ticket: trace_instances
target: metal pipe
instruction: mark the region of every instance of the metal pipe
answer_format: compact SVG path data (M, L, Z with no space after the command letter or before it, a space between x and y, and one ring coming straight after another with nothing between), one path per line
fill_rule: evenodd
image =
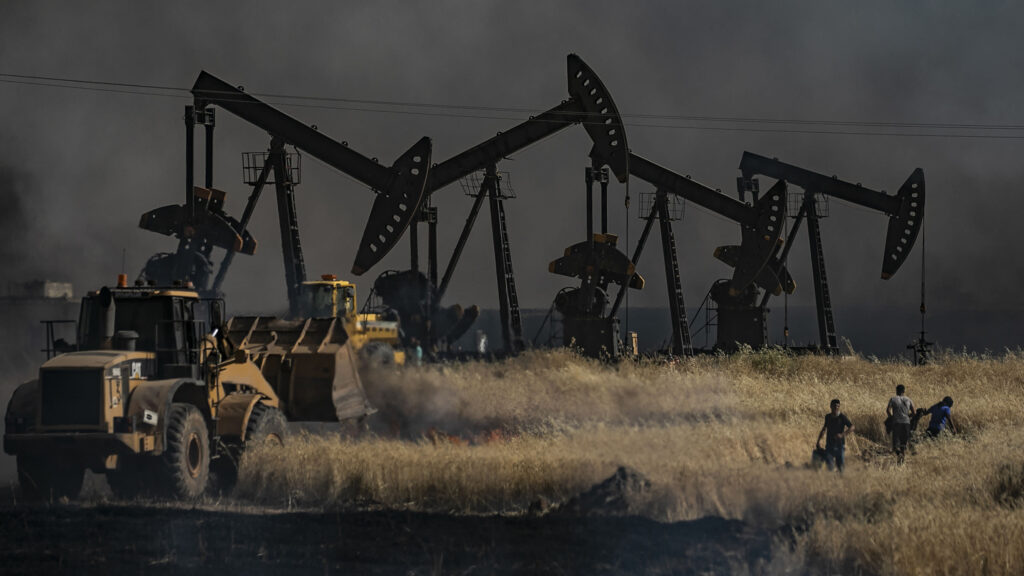
M419 271L418 233L418 224L422 214L418 212L413 218L409 227L410 251L410 268L414 273Z
M438 278L437 275L438 270L437 263L437 229L436 208L426 207L425 210L429 210L428 229L428 268L429 282L431 287L436 287Z
M186 215L188 226L195 222L194 182L194 106L186 106L185 110L186 140Z
M657 214L657 204L654 204L648 217L632 259L632 264L636 265L647 241L655 219ZM628 285L632 280L632 276L628 280L621 285L615 301L609 315L610 318L615 316L621 304L628 289Z
M592 250L593 247L593 170L590 166L585 169L586 191L586 238Z
M601 185L601 234L607 234L608 228L608 191L609 181L607 169L601 168L599 173L601 177L600 181Z
M246 230L262 191L268 179L272 164L269 162L265 162L257 181L251 193L239 223L238 234L243 235ZM226 276L227 271L231 265L236 254L235 250L228 250L221 263L211 289L214 294L218 294Z
M213 157L214 143L213 134L214 130L213 115L213 108L203 110L204 117L205 137L205 159L206 165L205 184L206 188L213 188Z
M438 300L442 299L445 293L469 236L481 207L484 199L486 197L489 183L493 184L493 181L485 178L476 197L461 234L446 269L437 293Z

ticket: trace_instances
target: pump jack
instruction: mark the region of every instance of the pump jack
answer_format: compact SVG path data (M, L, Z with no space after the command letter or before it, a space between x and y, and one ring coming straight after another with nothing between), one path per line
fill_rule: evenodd
M405 306L411 315L416 310L432 310L426 317L437 324L437 306L446 291L484 200L489 200L502 329L505 351L514 353L523 347L522 327L513 271L501 190L497 172L497 163L510 155L577 123L582 123L594 142L590 157L603 159L622 183L626 180L626 145L621 118L596 73L576 54L568 54L567 61L569 99L552 108L445 161L432 166L425 185L424 206L429 207L429 198L434 192L470 174L483 170L485 175L457 243L445 269L440 285L436 284L436 240L431 230L428 251L428 278L418 271L418 238L415 223L410 229L411 271L386 273L375 284L375 293L413 294L413 297L383 299L388 307ZM402 317L405 328L424 336L422 340L431 344L437 339L446 336L450 342L467 329L470 323L460 321L446 334L427 323L417 331ZM427 222L436 221L436 208L425 217Z
M734 200L720 192L654 163L636 154L629 153L629 173L657 187L656 197L632 261L638 262L653 223L656 218L660 225L673 328L672 339L672 354L681 355L693 353L683 299L674 236L671 228L667 205L667 194L673 194L690 201L740 224L742 241L731 280L722 282L723 289L732 294L741 294L751 289L753 283L778 294L784 287L780 278L789 277L784 268L768 274L766 265L781 239L786 191L786 183L781 181L751 205ZM750 324L752 330L763 330L764 319L755 317ZM621 291L612 310L613 315L617 310L623 295Z
M190 280L205 294L217 294L236 251L252 255L257 245L247 231L248 222L272 170L276 190L290 312L297 315L300 287L306 278L295 208L294 192L283 146L289 143L378 191L352 269L358 274L370 268L387 254L419 211L430 166L431 140L425 136L387 168L317 131L315 126L307 126L212 75L202 71L192 89L196 105L186 107L186 201L184 205L170 205L143 214L139 227L179 238L179 246L175 255L158 255L148 263L143 275L160 280ZM270 152L251 193L241 220L231 219L223 210L224 192L212 188L214 106L218 106L267 131L271 137ZM197 122L206 126L206 187L194 187L193 132ZM228 250L212 287L208 285L210 265L208 258L214 246Z
M839 351L825 266L815 195L819 194L833 197L884 213L889 217L881 274L881 279L889 279L897 272L910 253L923 223L925 188L923 170L916 168L900 188L896 195L890 195L808 170L745 151L740 164L742 177L738 179L739 194L742 200L746 191L752 191L756 196L757 186L755 175L762 175L793 184L804 190L803 198L787 241L772 254L769 267L779 275L803 219L807 222L819 334L819 346L822 351L833 353ZM712 298L719 300L720 314L730 308L749 313L759 309L763 315L771 293L766 291L759 305L754 306L738 302L734 294L712 293ZM722 333L722 323L719 328L719 342L732 336Z
M610 354L617 357L618 335L617 312L628 288L641 289L645 281L634 271L655 221L659 220L672 321L672 353L678 355L692 355L692 347L686 315L676 248L667 201L669 193L691 201L740 224L742 233L741 249L736 251L735 272L725 288L731 293L742 293L755 283L777 294L784 288L780 278L789 278L784 269L768 270L766 266L781 238L786 186L785 182L779 182L762 198L756 199L753 206L734 200L720 192L654 163L629 151L621 121L613 127L587 122L587 130L595 144L591 154L594 166L587 169L587 240L567 249L564 257L551 263L550 272L582 278L581 288L561 291L555 305L563 315L563 340L579 343L587 355ZM607 178L602 179L601 210L602 234L594 236L592 225L593 216L592 187L600 164L610 165L621 183L631 175L655 186L656 195L632 260L614 248L618 237L607 234ZM589 93L620 118L606 88L598 82ZM609 283L619 284L619 289L610 312L605 317L604 308L607 302L604 291ZM598 324L602 327L595 342L595 328ZM609 140L622 146L608 147Z

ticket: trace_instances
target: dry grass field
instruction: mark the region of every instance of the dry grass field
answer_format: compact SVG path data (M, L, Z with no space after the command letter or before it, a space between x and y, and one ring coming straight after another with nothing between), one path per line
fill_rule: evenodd
M357 437L296 435L284 447L251 454L244 463L236 498L259 505L404 510L419 513L525 516L543 514L626 466L650 479L650 488L630 495L628 512L666 523L718 516L779 534L769 566L736 566L736 572L911 574L1021 574L1024 566L1024 353L1012 352L990 356L940 354L931 365L920 367L857 357L789 356L779 350L687 359L672 365L652 362L607 366L563 352L532 352L507 362L430 366L374 373L367 387L380 411ZM904 384L917 406L926 408L948 394L957 401L952 411L963 433L933 441L920 440L902 467L889 454L882 424L886 402L897 384ZM831 398L838 397L857 430L847 445L847 469L844 475L809 468L808 461Z

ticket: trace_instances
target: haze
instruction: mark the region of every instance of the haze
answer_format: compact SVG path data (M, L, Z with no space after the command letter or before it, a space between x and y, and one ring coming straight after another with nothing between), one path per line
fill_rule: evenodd
M1024 309L1017 292L1024 274L1017 238L1024 200L1016 191L1024 123L1018 108L1024 82L1019 27L1024 11L1018 3L933 2L925 4L771 2L645 3L635 7L617 2L507 3L442 1L427 3L250 2L242 4L99 2L89 3L5 2L0 10L0 73L188 88L202 69L255 93L498 108L477 110L341 103L309 108L270 98L280 109L387 165L424 134L433 138L433 162L440 162L566 99L565 55L577 52L601 77L627 121L628 144L633 151L733 196L739 158L745 149L893 194L916 166L924 169L927 183L926 233L929 311L984 311L1019 315ZM184 199L184 95L141 95L12 83L0 76L0 203L0 282L39 277L73 281L78 292L113 282L125 259L132 279L152 253L173 250L175 241L137 228L139 214ZM584 235L584 171L591 142L580 127L572 127L501 162L518 196L506 206L521 305L545 310L566 279L547 273L547 264ZM822 228L833 300L839 306L916 311L920 300L920 240L904 268L889 282L878 279L887 220L882 215L833 200ZM367 188L306 155L297 203L308 274L348 274L373 196ZM277 311L286 303L274 202L265 196L250 227L260 244L255 257L239 256L225 285L231 310ZM688 203L684 220L675 224L687 305L699 305L712 281L731 272L710 255L717 245L739 242L739 226ZM217 111L215 186L228 191L229 213L239 216L249 191L241 182L241 152L266 150L267 135L224 111ZM481 216L445 302L496 306L488 220ZM440 213L440 252L444 266L471 204L455 184L434 194ZM627 190L634 200L628 215L622 205L627 188L613 182L611 227L632 250L640 231L639 195L651 187L634 179ZM667 305L658 244L652 241L639 265L649 289L631 295L630 307ZM789 301L794 307L814 303L805 238L801 235L789 258L799 289ZM408 241L403 241L380 265L358 280L364 295L379 272L408 268ZM701 121L667 116L831 121L836 124ZM1008 330L1006 345L1021 345L1020 330ZM915 319L886 329L916 332ZM993 125L984 129L919 124ZM910 128L866 123L911 123Z

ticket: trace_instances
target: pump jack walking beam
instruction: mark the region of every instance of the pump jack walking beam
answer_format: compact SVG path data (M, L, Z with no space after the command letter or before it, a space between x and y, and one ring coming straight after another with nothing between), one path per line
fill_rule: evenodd
M827 176L773 159L744 151L740 166L744 178L748 180L757 175L762 175L780 180L784 180L805 190L834 197L885 213L890 217L888 227L882 265L881 279L889 279L896 273L908 256L911 250L923 223L925 195L925 183L922 169L916 168L900 188L896 195L889 195L855 184L843 181L833 176Z
M620 182L625 182L628 176L626 165L626 141L621 118L607 90L594 71L577 55L570 53L567 57L568 87L570 99L447 160L433 166L427 179L426 196L475 171L482 170L514 153L575 124L582 123L595 144L590 156L603 159L611 168Z

